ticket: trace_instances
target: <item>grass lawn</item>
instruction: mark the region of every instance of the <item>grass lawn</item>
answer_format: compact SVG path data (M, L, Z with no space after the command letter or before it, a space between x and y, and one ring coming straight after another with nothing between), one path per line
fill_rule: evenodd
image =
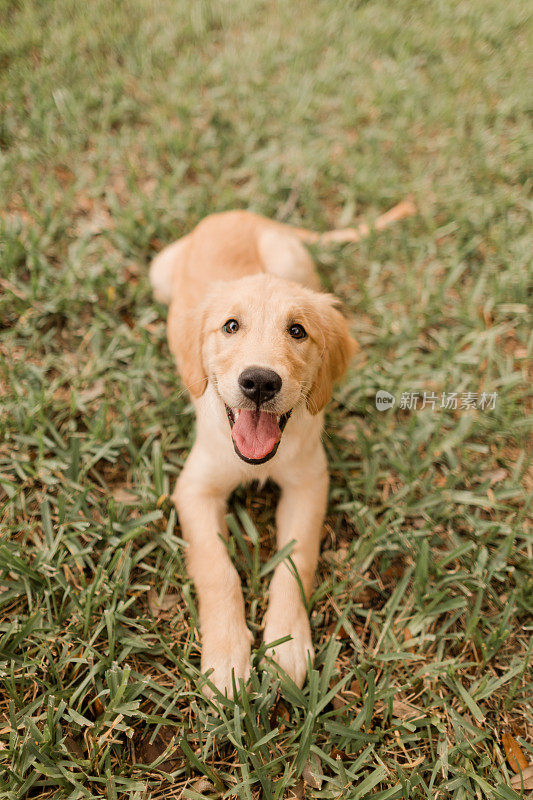
M0 800L24 798L246 798L282 798L510 800L527 796L514 772L533 763L532 662L533 596L531 509L531 316L531 137L527 7L521 0L314 2L93 0L87 3L0 0ZM333 476L311 615L317 662L302 691L257 668L240 701L206 700L199 689L199 640L194 590L184 568L184 545L169 496L195 435L192 409L180 386L165 342L165 310L151 299L146 270L152 254L211 212L239 206L319 230L371 219L411 193L420 214L357 245L313 249L325 286L342 298L362 350L329 407L325 441ZM244 582L248 624L255 635L254 664L261 660L261 629L273 556L275 486L259 492L240 488L229 506L230 549ZM380 388L396 396L395 409L380 412L373 399ZM443 393L458 393L458 408L441 407ZM468 409L467 392L485 407ZM418 408L401 407L415 392Z

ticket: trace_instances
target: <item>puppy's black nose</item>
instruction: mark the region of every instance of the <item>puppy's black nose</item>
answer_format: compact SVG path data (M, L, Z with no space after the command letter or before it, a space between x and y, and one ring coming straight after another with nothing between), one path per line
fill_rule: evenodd
M239 386L246 397L252 400L258 405L273 398L280 391L282 384L282 378L274 371L269 369L258 367L249 367L242 372L238 379Z

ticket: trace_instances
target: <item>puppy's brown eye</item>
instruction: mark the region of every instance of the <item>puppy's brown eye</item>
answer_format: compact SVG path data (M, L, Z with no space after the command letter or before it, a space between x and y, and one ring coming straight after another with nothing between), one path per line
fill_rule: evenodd
M289 333L293 339L304 339L308 336L304 328L301 324L292 324L289 329Z
M231 334L236 333L239 329L239 324L237 320L233 319L229 319L223 326L222 330L226 333Z

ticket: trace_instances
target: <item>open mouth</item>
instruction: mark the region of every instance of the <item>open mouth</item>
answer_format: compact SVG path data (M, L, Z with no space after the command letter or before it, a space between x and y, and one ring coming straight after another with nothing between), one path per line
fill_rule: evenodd
M242 460L250 464L262 464L271 459L276 453L284 429L292 413L292 409L282 415L278 415L257 409L251 410L246 409L232 408L226 405L226 413L230 422L232 439L235 451Z

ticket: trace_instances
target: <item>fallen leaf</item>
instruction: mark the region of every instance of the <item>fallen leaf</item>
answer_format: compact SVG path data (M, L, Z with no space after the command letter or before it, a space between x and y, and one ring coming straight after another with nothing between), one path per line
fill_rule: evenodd
M305 782L307 784L313 788L320 789L323 782L323 774L319 757L315 753L311 753L303 769L302 775Z
M96 697L93 702L94 712L98 718L104 711L104 707L101 701L98 697Z
M337 760L341 760L343 761L349 759L349 757L346 753L346 752L341 750L334 746L331 751L330 755L333 759Z
M422 715L419 709L403 701L399 700L393 699L392 705L393 711L394 716L399 719L406 720L413 717L418 717Z
M332 699L332 706L335 710L339 710L343 708L347 705L346 701L343 699L342 695L338 694L340 695L335 695Z
M404 632L404 641L406 645L405 647L406 651L414 654L415 650L415 648L407 645L408 642L413 639L413 637L408 627L405 627Z
M203 777L196 780L191 784L191 788L195 791L200 794L213 791L214 786L207 778Z
M287 800L304 800L305 792L305 785L303 780L301 780L293 787L289 790L289 794L287 796Z
M508 762L513 771L516 773L522 772L528 768L528 761L516 739L510 734L510 733L506 732L502 734L502 742Z
M158 617L162 613L170 611L175 606L178 604L180 597L178 594L166 594L161 599L156 591L152 586L148 593L148 606L151 613L154 617Z
M386 598L382 597L380 593L371 587L366 586L360 590L355 597L355 602L361 604L363 608L367 609L374 608L379 609L386 603Z
M148 734L142 739L136 741L135 748L136 762L147 765L152 763L162 755L167 749L176 733L176 729L172 726L162 726L152 741L152 735ZM181 750L178 746L174 746L165 760L158 764L157 769L167 773L173 772L179 766L183 754Z
M279 700L274 706L270 714L270 723L271 727L275 727L279 726L281 733L285 728L285 721L289 721L290 717L289 710L282 700Z
M409 703L399 699L393 699L392 704L392 708L393 716L398 719L405 720L416 717L420 717L423 713L419 709ZM375 710L381 714L388 708L388 704L381 701L378 701L375 705Z
M327 630L327 634L330 639L334 635L334 633L337 639L350 639L350 634L343 625L340 626L336 633L335 630L337 626L337 622L335 621L328 626Z
M382 574L382 579L384 584L396 583L402 576L405 571L406 566L402 557L396 557L390 565Z
M124 486L118 486L112 490L112 495L115 501L118 503L126 505L132 505L139 502L139 497L135 494L130 491Z
M490 479L490 485L492 486L497 483L503 481L507 476L507 469L502 468L484 473L483 477L486 479Z
M522 789L523 785L524 790L528 790L533 789L533 765L528 767L519 774L515 775L511 778L511 787L514 789Z
M80 744L77 740L70 736L66 736L64 741L64 745L71 755L72 755L77 759L83 759L85 756L82 748Z

